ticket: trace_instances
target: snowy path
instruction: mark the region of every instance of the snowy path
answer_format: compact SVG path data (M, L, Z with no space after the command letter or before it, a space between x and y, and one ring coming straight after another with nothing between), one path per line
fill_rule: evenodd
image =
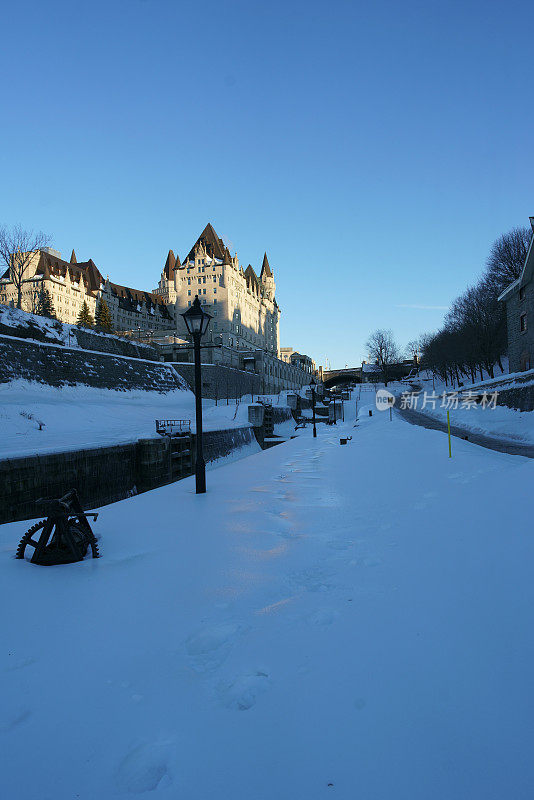
M25 522L0 527L0 561L3 617L0 670L3 712L0 727L4 795L19 800L99 800L135 794L178 800L313 800L321 798L380 800L530 799L534 777L531 747L534 725L532 609L534 605L533 555L530 508L534 463L458 442L450 462L442 435L362 408L359 426L319 427L317 441L305 436L208 473L209 493L196 497L192 478L104 508L97 526L104 558L68 567L40 568L11 559ZM338 445L343 431L355 436L345 448Z

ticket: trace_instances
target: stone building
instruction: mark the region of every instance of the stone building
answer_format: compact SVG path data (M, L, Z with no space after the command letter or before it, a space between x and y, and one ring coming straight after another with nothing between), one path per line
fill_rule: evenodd
M197 294L207 311L213 316L205 341L217 341L226 346L238 349L260 349L279 357L279 329L280 311L275 296L275 281L266 253L264 256L259 276L250 264L244 270L236 255L232 256L212 226L208 224L182 262L170 250L157 289L153 290L172 308L178 336L185 335L186 329L181 315L191 304Z
M30 260L25 274L22 289L22 309L34 313L42 286L48 290L57 318L62 322L74 324L85 301L94 318L99 297L104 298L110 310L114 331L169 329L174 323L162 296L113 283L103 277L92 260L78 263L73 249L69 263L63 260L60 253L48 247L35 254ZM7 270L0 280L0 302L4 304L16 303L17 291Z
M534 367L534 235L533 235L520 277L510 284L499 297L499 300L506 303L509 368L510 372L526 371ZM530 223L534 232L534 217L530 217Z
M295 351L290 347L282 347L280 350L280 358L285 362L298 367L310 375L315 375L317 372L316 362L309 356Z

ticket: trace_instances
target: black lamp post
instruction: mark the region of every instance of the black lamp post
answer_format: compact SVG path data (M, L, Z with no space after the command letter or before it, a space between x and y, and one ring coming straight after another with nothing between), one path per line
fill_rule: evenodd
M196 482L196 493L206 493L205 463L203 453L202 430L202 394L201 371L200 341L207 329L212 316L202 309L198 296L197 296L189 309L181 315L185 322L188 332L192 336L194 345L195 379L196 421L196 466L195 470Z
M316 383L313 375L310 383L312 396L312 406L313 428L313 437L316 438L317 436L316 426L315 407Z

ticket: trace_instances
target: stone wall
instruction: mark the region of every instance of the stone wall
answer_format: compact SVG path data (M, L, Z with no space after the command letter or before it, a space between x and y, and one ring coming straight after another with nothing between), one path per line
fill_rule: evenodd
M57 386L81 384L97 388L123 390L140 390L162 392L185 388L183 382L170 364L96 353L48 344L40 344L22 339L9 338L0 335L0 383L21 379Z
M107 504L137 493L137 452L135 443L110 447L0 460L0 523L43 516L35 501L39 498L59 498L72 488L77 488L84 509Z
M156 361L160 359L155 347L137 342L133 339L128 339L124 337L110 336L100 335L88 329L80 328L71 328L72 332L76 338L78 345L83 349L125 356L131 358L135 358Z
M497 405L504 406L521 411L534 411L534 385L529 386L520 387L507 390L499 391L497 401Z
M525 362L528 358L530 368L534 368L534 281L523 286L523 299L519 301L519 291L517 291L506 301L508 354L509 358L509 369L511 373L525 369ZM520 328L520 318L523 313L527 313L527 329L522 332Z
M226 366L211 364L202 364L202 391L203 397L220 400L226 402L227 399L234 400L248 394L258 395L266 391L265 384L260 375ZM173 363L173 367L184 379L190 388L194 391L194 365L185 363Z
M170 457L170 440L164 437L156 437L152 439L143 439L138 442L108 447L19 458L0 460L0 523L18 520L39 518L42 514L35 501L39 498L59 498L72 488L77 488L84 509L96 508L138 493L167 484L172 480ZM248 426L240 428L204 432L204 454L207 463L215 461L241 448L256 443L253 427ZM190 460L180 478L192 473L193 464ZM191 439L191 453L195 451L194 435Z
M6 313L0 313L0 334L21 339L29 339L39 342L54 344L65 348L68 344L70 332L70 342L83 349L155 361L161 360L154 346L138 342L133 339L106 334L87 328L68 325L52 319L39 317L17 310L11 310Z

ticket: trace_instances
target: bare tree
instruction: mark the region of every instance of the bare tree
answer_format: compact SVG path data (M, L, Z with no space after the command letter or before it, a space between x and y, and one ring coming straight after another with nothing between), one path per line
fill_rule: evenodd
M17 308L22 308L22 285L29 279L27 272L33 258L41 249L49 245L50 237L42 232L26 231L18 224L11 229L0 226L0 261L9 269L9 276L17 292Z
M498 238L493 244L486 263L487 278L494 284L496 293L500 293L507 286L519 277L525 262L533 232L531 228L525 227L516 227Z
M379 329L372 333L366 343L370 359L378 364L383 374L386 387L390 378L392 365L400 360L400 354L391 330L383 330Z

